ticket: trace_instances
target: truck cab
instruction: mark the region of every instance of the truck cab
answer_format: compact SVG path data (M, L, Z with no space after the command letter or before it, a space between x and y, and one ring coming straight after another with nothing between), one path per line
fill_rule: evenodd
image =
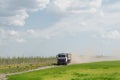
M71 59L71 54L67 53L59 53L57 56L57 64L60 65L68 65L66 64L70 63Z

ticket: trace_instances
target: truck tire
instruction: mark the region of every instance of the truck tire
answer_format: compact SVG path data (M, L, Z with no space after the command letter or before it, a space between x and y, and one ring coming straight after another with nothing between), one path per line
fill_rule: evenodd
M63 64L66 65L67 65L67 61L66 63Z

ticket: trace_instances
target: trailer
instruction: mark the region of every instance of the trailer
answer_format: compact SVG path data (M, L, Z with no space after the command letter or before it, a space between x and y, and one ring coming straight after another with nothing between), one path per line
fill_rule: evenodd
M57 56L57 64L60 65L66 65L71 62L71 54L69 53L59 53Z

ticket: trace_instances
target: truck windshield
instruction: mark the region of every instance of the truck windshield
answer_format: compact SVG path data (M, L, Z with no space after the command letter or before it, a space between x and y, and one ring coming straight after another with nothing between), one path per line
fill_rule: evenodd
M58 57L65 57L65 55L58 55Z

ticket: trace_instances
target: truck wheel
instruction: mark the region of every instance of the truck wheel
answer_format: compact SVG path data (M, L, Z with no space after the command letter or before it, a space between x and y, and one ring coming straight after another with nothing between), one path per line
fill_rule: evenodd
M66 63L63 65L67 65L67 61Z

